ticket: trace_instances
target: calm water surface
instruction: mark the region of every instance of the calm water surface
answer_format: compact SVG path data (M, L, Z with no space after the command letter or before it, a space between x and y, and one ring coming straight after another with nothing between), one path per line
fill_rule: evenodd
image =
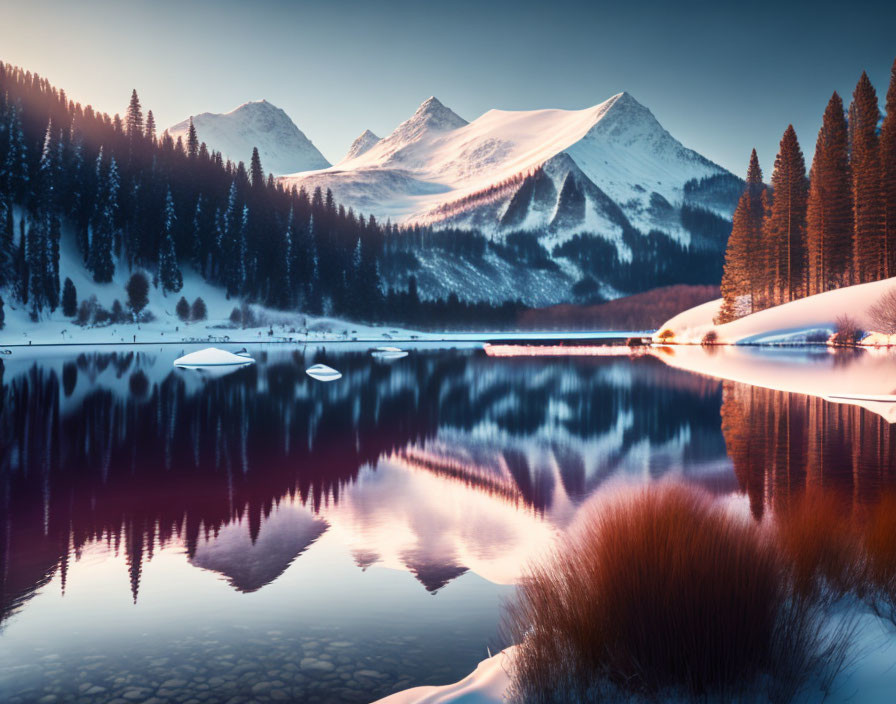
M0 397L0 700L13 702L252 701L365 702L413 685L450 683L469 673L488 653L501 648L500 614L524 563L544 549L593 494L620 483L657 481L672 476L740 502L758 519L808 484L829 486L861 503L893 485L894 428L880 414L860 407L704 377L670 367L657 357L494 359L477 350L418 350L392 363L377 362L363 349L299 349L271 344L251 350L258 364L220 375L171 368L182 347L20 350L3 361ZM859 361L794 351L799 363L827 370ZM307 378L304 368L322 361L344 372L341 381L325 384Z

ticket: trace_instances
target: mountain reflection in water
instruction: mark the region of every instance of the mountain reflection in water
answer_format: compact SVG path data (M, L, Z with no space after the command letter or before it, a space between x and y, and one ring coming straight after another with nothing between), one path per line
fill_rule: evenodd
M835 486L864 502L893 481L893 426L865 409L728 381L724 383L670 367L657 358L493 359L478 350L418 351L390 365L375 363L364 350L340 353L261 346L250 351L258 363L219 377L171 368L181 350L17 354L4 362L0 403L0 657L29 640L22 630L53 633L39 615L60 613L75 579L92 579L91 588L111 597L121 588L90 562L75 570L82 557L123 556L132 607L154 610L156 637L180 618L176 600L202 599L202 585L187 576L198 569L216 575L243 600L228 602L229 620L245 622L260 644L281 637L284 654L305 647L291 696L323 701L339 682L338 701L365 701L401 686L452 681L466 674L497 640L498 600L515 581L526 561L546 548L587 499L614 482L645 482L672 475L721 495L743 491L757 517L808 482ZM358 675L335 654L330 666L314 666L314 640L299 642L297 600L274 586L303 564L304 601L316 604L317 628L339 630L341 642L395 633L395 650L441 653L440 667L408 661L385 648L378 678ZM398 577L415 580L417 592L436 598L414 606L417 623L399 624L383 585ZM171 576L166 597L142 608L141 580L157 556ZM92 648L103 657L106 639L93 624L96 613L66 614L66 624L93 635ZM329 363L344 374L338 382L319 384L304 374L315 362ZM37 686L37 674L0 679L0 694L13 695ZM261 604L281 621L261 632ZM195 614L181 625L214 628ZM69 651L73 672L84 663ZM57 587L51 608L47 585ZM191 657L205 658L198 644Z

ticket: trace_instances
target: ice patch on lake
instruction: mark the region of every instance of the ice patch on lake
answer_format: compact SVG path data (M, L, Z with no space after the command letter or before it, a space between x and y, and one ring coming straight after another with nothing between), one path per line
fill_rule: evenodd
M201 350L195 351L178 358L173 362L174 366L188 368L212 367L242 365L254 363L255 360L245 354L237 354L217 348L206 348Z

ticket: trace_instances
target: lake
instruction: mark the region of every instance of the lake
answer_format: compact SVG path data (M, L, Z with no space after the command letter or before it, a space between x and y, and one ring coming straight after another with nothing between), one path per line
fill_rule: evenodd
M258 363L220 375L171 367L188 346L19 349L3 359L0 420L0 700L11 702L252 701L367 702L408 686L456 682L502 646L501 611L527 561L543 553L587 501L623 485L675 479L700 487L761 520L810 486L832 491L852 507L872 503L896 486L894 427L879 409L694 374L652 354L598 357L491 357L477 347L450 349L420 346L402 360L377 361L361 346L300 347L272 344L249 349ZM791 364L829 376L867 362L856 355L758 350L748 353L764 367ZM342 379L327 384L310 379L303 370L318 361L342 371ZM874 374L896 375L896 357L877 357Z

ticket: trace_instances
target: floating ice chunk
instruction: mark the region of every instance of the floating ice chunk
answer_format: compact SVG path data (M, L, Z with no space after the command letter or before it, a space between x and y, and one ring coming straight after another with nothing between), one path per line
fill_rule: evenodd
M202 350L194 351L179 358L174 361L174 366L188 368L197 368L217 366L225 366L244 365L254 363L254 359L249 356L247 352L242 351L238 354L216 348L207 348Z
M340 379L342 375L340 372L324 364L316 364L306 370L306 374L316 380L321 381L332 381Z
M385 346L375 348L371 353L374 358L386 360L399 359L407 356L408 352L397 347Z

